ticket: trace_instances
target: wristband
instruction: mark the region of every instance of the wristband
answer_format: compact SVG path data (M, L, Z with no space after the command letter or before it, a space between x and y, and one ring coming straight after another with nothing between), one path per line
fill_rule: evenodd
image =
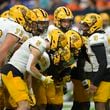
M43 81L47 78L43 75L41 77L42 82Z
M33 89L31 87L29 90L30 94L34 94L33 91Z

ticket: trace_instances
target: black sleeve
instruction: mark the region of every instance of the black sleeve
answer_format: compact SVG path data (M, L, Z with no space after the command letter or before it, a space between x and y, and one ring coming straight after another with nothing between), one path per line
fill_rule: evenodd
M99 68L97 72L93 74L95 74L95 76L91 79L93 84L96 86L98 86L102 79L104 75L104 73L107 67L107 63L106 52L104 45L105 44L101 44L99 45L91 46L91 48L95 55L99 65Z
M85 59L83 54L81 53L83 52L81 52L78 57L77 66L77 72L79 76L79 78L81 81L85 79L84 75L84 71Z
M84 69L86 59L87 61L86 57L87 59L86 48L84 46L80 49L82 50L80 51L78 56L77 59L77 67L73 68L71 72L71 75L73 79L76 78L74 79L78 79L82 81L86 79Z

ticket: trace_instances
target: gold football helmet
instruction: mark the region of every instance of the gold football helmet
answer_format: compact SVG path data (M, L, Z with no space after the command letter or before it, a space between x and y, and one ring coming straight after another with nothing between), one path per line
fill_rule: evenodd
M37 9L33 9L33 10L35 13L37 17L37 21L49 21L48 13L44 10L40 8L35 8Z
M15 5L9 9L9 16L10 18L18 23L23 26L25 30L31 32L32 30L32 24L34 21L35 23L37 18L34 12L26 7L27 6L21 5Z
M103 27L105 28L110 25L110 19L109 14L105 13L101 13L100 16L102 17L103 21Z
M71 26L67 27L69 29L72 25L73 19L73 15L70 9L66 7L62 6L60 7L59 7L55 10L54 15L54 23L57 27L61 28L62 25L61 24L62 21L65 20L69 20L70 21L70 25ZM67 30L68 29L66 29L66 30Z
M86 34L87 33L90 35L91 34L102 27L103 23L102 17L98 14L94 13L88 13L90 14L86 14L83 18L80 23L81 23L81 25L85 24L86 26L87 28L88 26L88 30L86 30Z
M74 19L74 21L77 25L78 22L79 24L81 20L83 16L83 15L76 15Z
M108 14L106 13L101 13L100 15L104 21L106 20L110 20L110 18Z
M5 11L0 15L0 17L7 18L9 17L9 10Z
M33 34L38 34L38 35L47 31L49 24L49 18L48 13L44 10L40 8L35 8L37 9L33 9L33 11L36 15L37 17L36 21L37 25L37 30L33 32L36 32Z

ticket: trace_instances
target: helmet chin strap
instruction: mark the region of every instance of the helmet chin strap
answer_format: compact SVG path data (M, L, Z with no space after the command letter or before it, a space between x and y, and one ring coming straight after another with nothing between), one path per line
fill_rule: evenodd
M68 31L70 28L69 27L67 28L61 26L60 28L64 33Z
M37 29L36 32L32 32L32 33L35 37L36 35L39 36L39 35L44 33L45 32L39 29Z
M81 36L88 36L91 35L86 32L85 34L83 30L78 30L78 32L79 32Z

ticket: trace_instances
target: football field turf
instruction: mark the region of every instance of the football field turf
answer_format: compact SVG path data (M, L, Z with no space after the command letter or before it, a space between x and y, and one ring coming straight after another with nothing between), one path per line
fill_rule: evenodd
M63 107L63 109L61 110L71 110L72 104L72 102L64 102ZM94 107L94 105L92 101L91 104L90 110L95 110Z

